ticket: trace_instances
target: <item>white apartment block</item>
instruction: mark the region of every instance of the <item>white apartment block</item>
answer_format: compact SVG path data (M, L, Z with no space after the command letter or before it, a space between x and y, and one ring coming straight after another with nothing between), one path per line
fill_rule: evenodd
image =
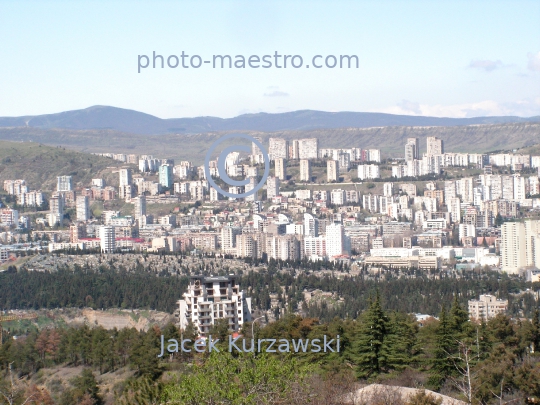
M104 225L99 228L99 234L101 250L102 253L112 253L116 250L115 237L115 227L110 225Z
M229 331L239 331L242 325L246 322L251 320L251 298L246 297L245 292L241 291L235 275L215 277L191 276L187 291L183 296L184 299L178 301L179 314L179 327L184 330L191 322L202 336L208 336L210 330L217 320L222 319L228 319Z
M17 179L19 180L5 180L4 183L3 189L10 195L20 195L20 194L28 192L28 188L26 185L25 180L21 179Z
M298 159L318 159L318 138L308 138L304 139L298 139Z
M328 160L327 163L327 181L330 182L334 181L338 181L339 177L340 170L339 167L339 162L336 160Z
M539 246L537 243L540 233L540 220L517 222L506 222L501 227L501 246L502 270L509 273L516 274L523 268L533 266L540 267L540 262L536 262L536 258L540 257L538 250Z
M394 190L394 184L392 183L384 183L383 188L383 195L387 197L389 197L393 196Z
M284 139L280 138L269 138L269 156L271 160L275 160L275 159L279 158L288 159L288 141Z
M468 308L469 316L471 320L480 321L486 321L500 314L506 313L508 306L508 300L497 299L494 295L480 295L479 300L468 300Z
M299 177L300 181L310 182L311 180L311 164L309 160L307 159L301 159L300 162L300 170Z
M44 196L42 192L38 190L39 191L31 191L22 193L17 196L17 203L22 206L33 207L38 207L42 205L44 201Z
M331 196L331 203L335 205L344 205L346 201L346 194L345 190L337 189L333 189L330 194Z
M326 236L305 236L304 239L304 254L306 258L313 259L319 259L323 258L327 256L326 247Z
M279 178L281 180L286 180L286 160L281 157L274 159L275 163L275 176Z
M57 191L61 192L66 191L71 191L72 189L72 177L70 176L58 176L57 179Z
M120 169L119 174L119 186L120 188L126 186L131 186L132 182L132 174L131 169L127 168L123 168L125 169Z
M444 149L443 142L442 140L436 137L427 137L427 150L426 155L430 157L430 156L441 155L444 153Z
M379 166L374 164L371 164L367 165L358 165L358 177L360 180L373 179L380 178Z
M280 195L280 182L279 178L275 177L268 177L267 180L266 184L267 192L267 199L270 200L275 197L279 195Z
M326 251L329 258L342 255L344 253L345 237L344 229L343 225L334 223L326 226Z
M88 196L77 196L76 199L76 213L77 221L84 222L84 221L88 221L90 219L89 208L89 201Z

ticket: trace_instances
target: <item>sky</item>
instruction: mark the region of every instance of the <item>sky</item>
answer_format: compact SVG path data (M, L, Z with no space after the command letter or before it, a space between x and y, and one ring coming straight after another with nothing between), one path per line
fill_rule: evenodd
M163 118L204 116L233 117L241 114L262 112L275 113L307 109L329 111L360 111L452 117L507 115L529 116L540 115L540 1L453 0L343 1L254 1L114 1L16 1L0 0L0 116L38 115L85 108L95 105L107 105L141 111ZM205 63L199 68L162 68L158 58L157 68L138 69L139 54L152 56L154 52L165 57L185 55L200 55L202 60L212 60L213 55L262 55L301 55L304 62L301 68L215 68ZM315 55L338 55L358 55L358 68L307 68Z

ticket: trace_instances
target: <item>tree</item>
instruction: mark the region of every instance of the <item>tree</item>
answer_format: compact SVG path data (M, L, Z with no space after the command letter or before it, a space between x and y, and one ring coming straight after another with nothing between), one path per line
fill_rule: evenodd
M443 305L439 319L439 324L436 330L436 340L434 353L434 357L432 360L432 365L430 372L429 384L436 389L440 388L448 376L452 375L455 371L453 363L450 358L455 348L454 340L451 333L449 319L445 308Z
M417 393L409 397L406 405L442 405L442 398L438 398L434 395L430 393L426 393L425 390L415 392Z
M371 302L368 310L363 315L358 335L358 339L355 348L354 360L357 365L356 371L358 378L368 378L378 375L385 366L387 362L387 353L384 352L384 339L388 332L388 318L381 306L379 293L377 293L375 300Z

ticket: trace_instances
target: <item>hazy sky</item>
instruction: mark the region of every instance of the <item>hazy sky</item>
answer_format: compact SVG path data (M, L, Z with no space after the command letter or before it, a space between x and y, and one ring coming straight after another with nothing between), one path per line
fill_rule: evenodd
M0 1L0 116L34 115L83 108L99 104L139 110L164 118L211 115L225 117L254 112L280 112L304 109L335 111L369 111L459 117L490 115L540 115L540 1L436 1L225 1ZM276 69L213 69L208 64L196 69L137 69L138 55L154 52L162 55L197 54L209 61L214 54L248 55L282 54L301 55L307 64L314 55L356 54L359 58L359 69L298 68Z

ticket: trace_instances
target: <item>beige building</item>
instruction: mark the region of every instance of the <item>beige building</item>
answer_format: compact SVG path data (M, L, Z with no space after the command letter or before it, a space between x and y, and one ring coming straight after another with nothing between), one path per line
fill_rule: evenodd
M517 274L521 270L527 267L540 267L540 254L538 251L540 248L539 238L540 234L540 220L517 222L506 222L501 227L501 246L502 270L509 273Z
M335 160L328 160L327 163L327 181L330 182L334 181L338 181L339 177L339 162Z
M504 300L498 299L492 295L480 295L479 300L468 300L468 310L470 319L479 321L484 320L488 320L492 318L501 313L503 314L507 311L508 305L508 300Z
M443 140L440 139L436 137L427 137L427 151L426 155L429 156L442 155L444 152Z
M276 158L275 161L275 176L279 178L281 180L286 180L286 160L283 158Z
M301 161L300 159L300 181L304 181L308 182L311 181L311 166L310 161L306 159L302 159Z

